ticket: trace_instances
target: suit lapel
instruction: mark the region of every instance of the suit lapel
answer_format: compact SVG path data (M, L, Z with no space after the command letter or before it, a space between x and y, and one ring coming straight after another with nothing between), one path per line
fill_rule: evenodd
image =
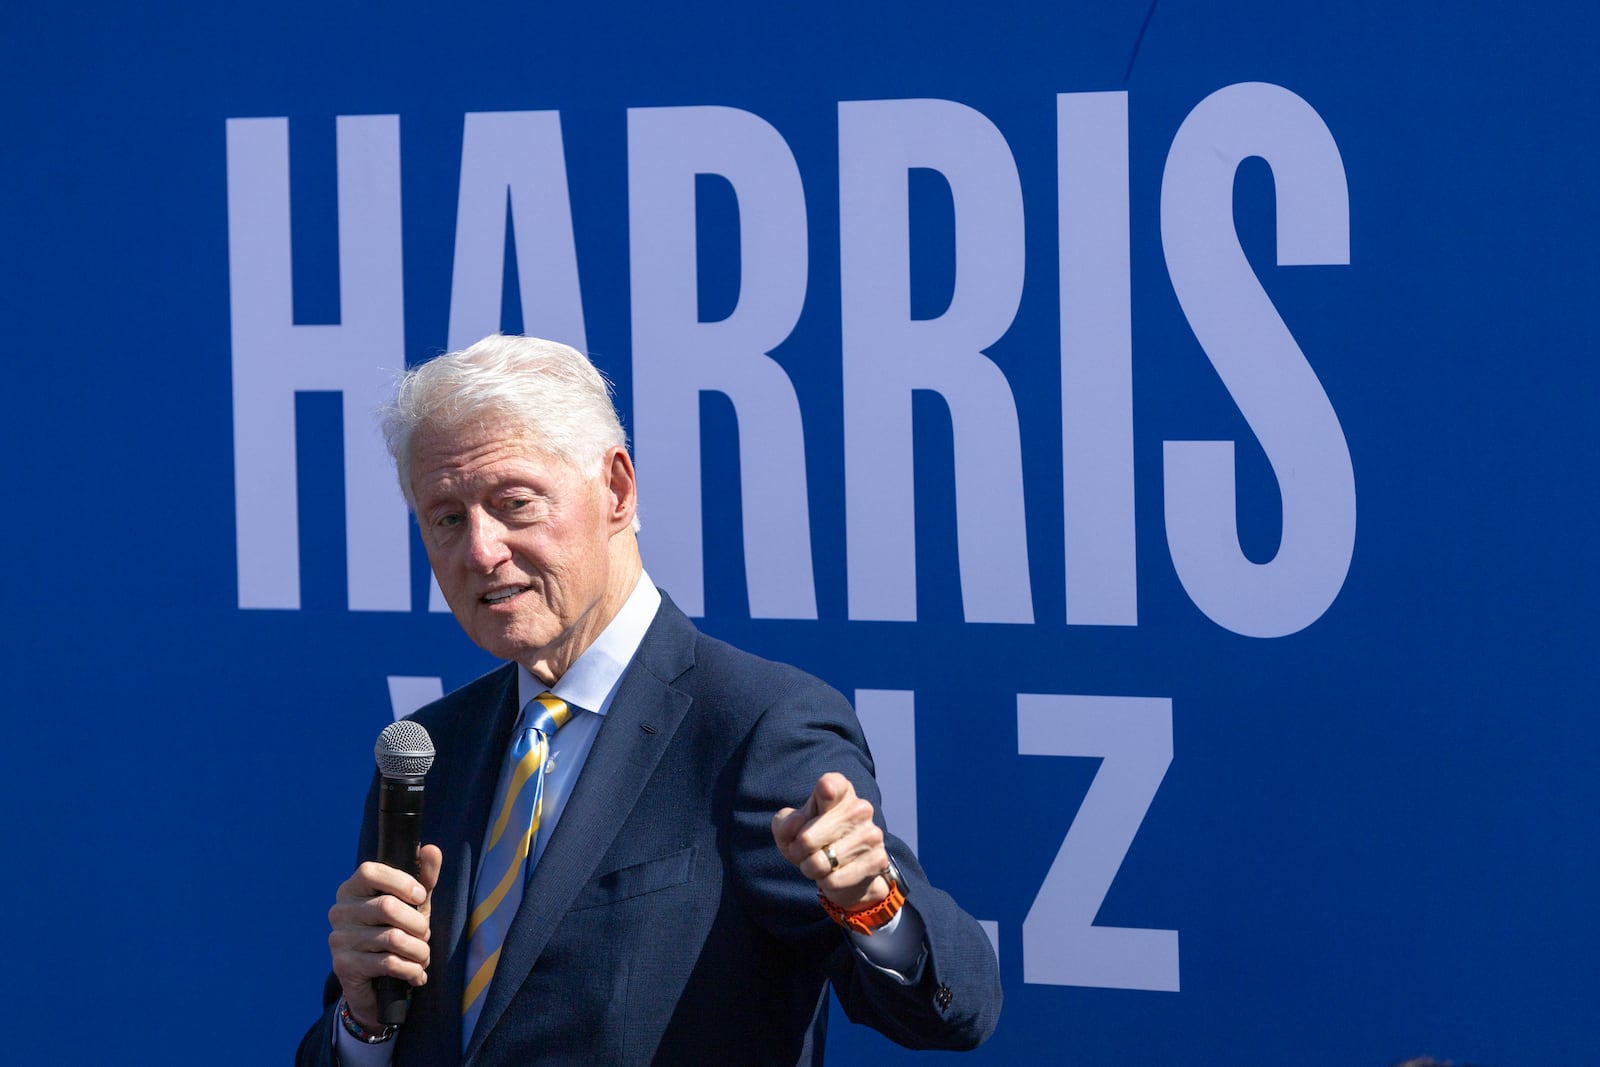
M452 1063L462 1050L460 1001L465 984L466 953L465 924L471 908L471 891L499 772L499 764L518 716L516 665L509 665L486 680L490 688L448 721L455 727L434 742L441 755L449 753L449 773L441 780L432 775L428 781L429 801L438 793L438 820L433 823L434 835L426 839L439 844L444 859L439 882L435 889L431 914L433 957L430 978L439 983L423 1009L434 1016L431 1025L409 1028L434 1039L415 1062ZM413 1011L424 1003L414 1000Z
M588 883L633 808L690 705L691 699L670 684L692 664L693 626L663 594L663 604L625 674L550 841L532 872L517 914L510 928L476 1028L465 1054L470 1065L529 973L579 891Z

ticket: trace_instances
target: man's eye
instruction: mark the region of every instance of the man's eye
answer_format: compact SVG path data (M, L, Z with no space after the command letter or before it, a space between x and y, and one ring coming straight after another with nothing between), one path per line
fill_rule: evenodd
M451 527L459 525L463 520L461 515L457 513L443 515L438 521L438 525L444 527Z

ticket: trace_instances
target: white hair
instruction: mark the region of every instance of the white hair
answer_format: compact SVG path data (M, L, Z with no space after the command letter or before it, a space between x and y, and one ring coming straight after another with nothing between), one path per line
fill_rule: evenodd
M538 338L493 334L458 352L446 353L399 376L394 401L380 411L382 428L407 504L416 507L411 478L411 444L420 427L449 431L469 423L506 420L532 445L575 466L586 478L598 476L606 452L613 446L626 447L627 441L611 398L611 386L585 355L566 345Z

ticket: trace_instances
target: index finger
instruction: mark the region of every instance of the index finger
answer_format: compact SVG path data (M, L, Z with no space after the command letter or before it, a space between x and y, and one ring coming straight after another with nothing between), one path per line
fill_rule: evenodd
M807 803L807 807L813 821L837 807L854 799L855 793L853 785L847 777L837 771L829 771L820 776Z
M412 904L421 904L427 899L427 890L416 878L396 868L374 861L367 861L360 864L352 876L341 885L336 895L337 900L351 900L387 894Z

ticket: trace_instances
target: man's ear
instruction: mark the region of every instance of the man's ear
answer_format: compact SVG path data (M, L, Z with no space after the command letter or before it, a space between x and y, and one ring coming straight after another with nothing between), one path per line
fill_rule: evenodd
M608 519L613 530L631 527L637 510L637 495L635 473L631 459L624 447L615 445L607 452L604 462L604 471L610 496Z

